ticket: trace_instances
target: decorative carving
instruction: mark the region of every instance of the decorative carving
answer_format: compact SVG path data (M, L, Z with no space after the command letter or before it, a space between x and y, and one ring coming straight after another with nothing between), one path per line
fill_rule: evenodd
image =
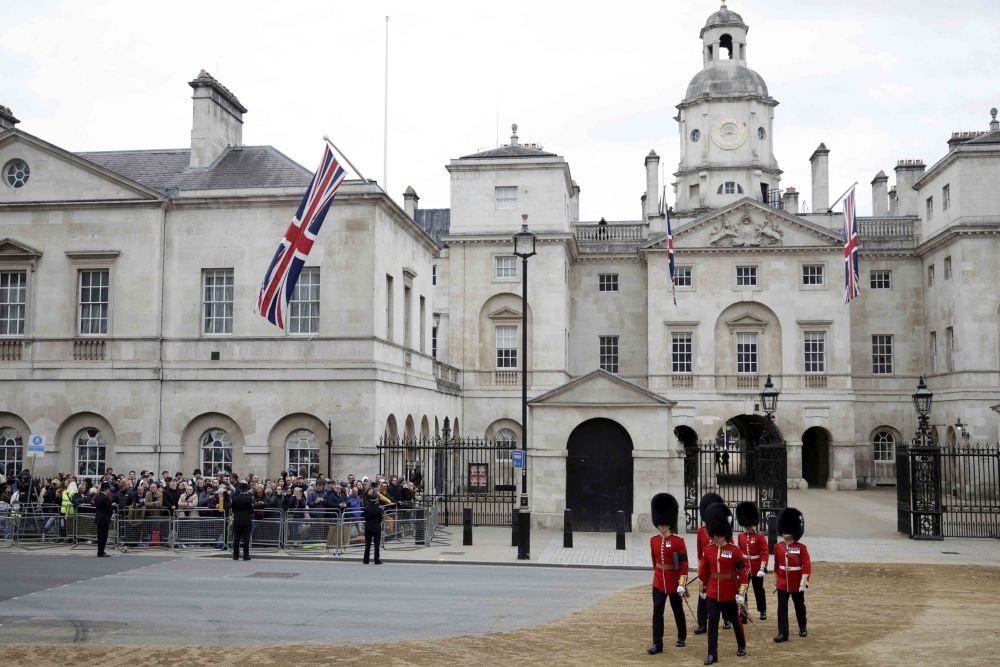
M722 222L711 230L711 236L709 241L709 245L716 246L736 245L735 240L738 234L738 232L734 225L723 215Z
M747 210L741 219L738 228L724 216L719 225L713 228L709 239L709 245L713 246L750 247L770 247L782 245L783 232L777 224L769 218L763 221L754 221Z

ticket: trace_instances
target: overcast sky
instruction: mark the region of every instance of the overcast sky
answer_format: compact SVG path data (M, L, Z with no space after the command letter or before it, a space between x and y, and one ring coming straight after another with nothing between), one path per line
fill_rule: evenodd
M450 159L508 141L511 122L518 122L521 142L536 142L567 159L581 192L581 219L637 219L644 181L644 157L651 147L661 155L669 181L678 161L678 132L673 116L691 78L702 68L698 32L719 1L599 2L309 2L74 2L5 0L0 28L0 100L22 120L19 128L72 151L188 147L191 119L190 81L204 67L235 93L246 107L244 143L272 145L312 170L319 163L323 135L328 133L367 177L382 182L385 16L389 14L389 191L398 202L407 184L419 191L421 208L449 207L449 178L444 166ZM773 135L784 187L795 186L811 202L808 158L821 140L831 149L831 197L858 180L859 213L870 213L870 181L880 168L889 173L899 158L940 159L952 130L986 130L991 106L999 106L1000 15L996 0L909 0L904 2L781 0L734 0L728 4L749 24L747 64L762 75L778 105Z

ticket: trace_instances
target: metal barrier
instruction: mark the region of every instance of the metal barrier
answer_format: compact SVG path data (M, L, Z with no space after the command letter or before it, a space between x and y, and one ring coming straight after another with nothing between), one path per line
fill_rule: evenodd
M341 512L337 509L298 509L285 512L285 534L284 545L286 550L291 551L303 550L322 551L334 550L335 554L339 550L341 522Z
M202 509L195 510L184 510L177 513L173 520L173 528L170 546L175 549L185 550L192 549L222 549L226 548L229 535L227 517L216 509Z
M268 508L254 510L250 540L251 552L257 551L276 552L280 550L284 543L284 515L281 509ZM232 551L234 535L231 528L232 518L230 517L228 523L230 529L227 534L226 549Z
M355 551L363 551L365 543L365 522L362 507L346 509L341 521L342 527L340 533L341 539L339 545L338 555Z
M75 513L71 514L68 522L72 527L71 533L74 537L73 548L88 546L96 548L97 544L97 531L95 507L87 505L80 505ZM109 528L107 547L117 546L118 540L117 513L112 518Z
M22 505L20 516L15 518L14 535L14 541L17 546L27 549L48 548L72 543L73 539L68 529L70 527L59 505L36 505Z
M19 512L14 509L11 515L12 510L8 509L4 509L0 511L0 548L4 548L13 546Z
M427 527L428 516L431 512L430 508L419 507L421 508L407 509L393 508L385 511L383 525L383 549L409 549L423 547L425 540L429 538Z
M164 509L148 509L138 506L133 506L126 509L118 524L118 546L122 551L126 551L130 548L171 548L171 532L173 520L169 511Z

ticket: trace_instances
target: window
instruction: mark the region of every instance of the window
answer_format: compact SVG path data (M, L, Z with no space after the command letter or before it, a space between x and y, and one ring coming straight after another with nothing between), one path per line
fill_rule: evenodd
M495 267L494 277L499 280L514 279L517 277L517 257L504 255L494 257Z
M0 473L10 479L15 478L21 471L23 464L23 441L22 436L13 428L7 427L0 430Z
M4 180L10 187L19 188L25 185L30 175L30 170L28 165L23 159L14 159L7 163L4 169Z
M689 288L693 286L693 271L691 266L675 266L675 283L677 287L687 287Z
M825 348L826 338L826 333L822 331L806 331L804 334L804 371L807 373L826 373L826 352Z
M870 273L870 288L874 290L879 289L891 289L891 270L872 270Z
M394 334L394 324L393 320L394 312L394 306L393 302L394 296L394 278L390 275L386 275L386 339L392 342Z
M432 266L432 286L437 286L437 265L435 264L433 265Z
M697 202L700 197L700 192L698 184L689 185L689 190L688 195L689 199L693 202Z
M759 127L757 132L759 140L763 140L766 138L767 134L765 128L761 127ZM742 49L742 44L741 46L741 51Z
M97 270L83 270L79 272L79 334L84 335L105 335L108 331L109 283L110 277L110 271L106 269Z
M518 191L517 186L499 186L495 188L496 206L496 210L511 210L517 208Z
M893 335L888 335L880 334L878 335L872 335L872 370L873 374L893 374Z
M432 358L437 359L438 347L438 326L436 325L432 327L431 348L431 352Z
M927 281L928 287L934 286L935 272L935 266L932 264L927 267Z
M426 301L425 297L421 295L419 298L419 351L423 354L426 350Z
M210 429L203 434L200 441L201 453L201 469L204 477L213 477L220 474L227 474L232 472L233 454L233 446L231 438L225 430L217 429Z
M944 280L950 280L952 276L952 261L950 256L944 258Z
M688 332L677 332L671 334L672 368L672 373L693 373L693 356L692 333Z
M599 292L619 292L619 274L603 274L599 274Z
M601 369L611 373L619 373L619 336L599 336L599 364Z
M319 326L320 300L320 269L316 267L308 267L302 269L289 303L289 333L317 333Z
M950 184L946 184L942 189L942 210L945 211L950 208Z
M699 129L695 129L691 131L690 136L691 141L697 143L700 139L701 134Z
M929 350L930 372L932 373L936 372L937 339L936 330L929 333Z
M802 265L802 285L807 286L821 286L825 284L824 265Z
M758 362L757 333L737 333L737 373L744 374L757 374Z
M933 217L933 197L928 197L926 200L926 219L930 221Z
M757 266L736 266L736 285L739 287L755 287L758 285L757 276Z
M495 442L504 443L516 444L517 440L516 434L512 429L506 428L502 428L497 431L494 437Z
M891 432L885 431L878 431L875 435L873 443L873 460L878 463L892 463L895 459L895 437Z
M954 370L954 355L953 355L955 347L954 328L950 326L946 328L946 338L945 342L946 348L946 367L949 372Z
M517 368L517 326L496 326L496 360L498 369L513 369Z
M232 269L205 269L203 273L203 334L231 334L233 325L233 302L234 278Z
M107 452L105 438L99 429L93 428L87 428L78 432L75 439L76 465L76 472L77 476L99 477L105 473Z
M404 285L404 346L408 348L412 348L412 288L408 285Z
M0 336L19 336L24 334L26 302L26 271L12 271L10 272L0 272Z
M290 477L296 477L301 476L306 479L317 479L320 474L320 455L318 439L312 431L305 429L298 429L289 434L285 441L286 451L286 468Z
M744 190L742 186L732 181L727 181L719 186L716 194L725 194L729 195L734 194L743 194Z

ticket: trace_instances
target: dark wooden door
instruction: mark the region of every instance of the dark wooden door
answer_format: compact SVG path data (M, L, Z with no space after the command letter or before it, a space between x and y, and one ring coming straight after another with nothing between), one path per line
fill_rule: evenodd
M573 511L574 531L615 531L615 513L619 510L625 511L627 531L631 529L630 523L633 506L633 474L632 443L627 431L620 424L608 419L599 418L586 421L575 428L569 439L566 474L566 506Z

